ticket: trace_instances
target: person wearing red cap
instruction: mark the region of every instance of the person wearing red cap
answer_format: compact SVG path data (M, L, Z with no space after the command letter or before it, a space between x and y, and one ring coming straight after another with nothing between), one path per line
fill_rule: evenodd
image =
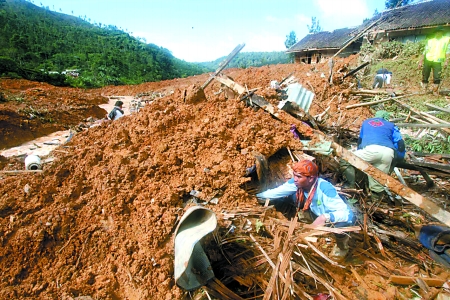
M354 225L354 216L352 211L344 201L338 194L336 189L332 184L325 180L318 177L319 173L317 165L313 162L309 160L303 160L292 165L293 173L293 178L277 188L271 189L257 194L258 202L264 203L266 199L273 201L278 201L289 198L293 201L298 211L303 213L312 223L315 226L333 225L335 227L344 227ZM336 243L331 255L337 259L343 259L348 252L348 235L339 234L335 234L336 239Z

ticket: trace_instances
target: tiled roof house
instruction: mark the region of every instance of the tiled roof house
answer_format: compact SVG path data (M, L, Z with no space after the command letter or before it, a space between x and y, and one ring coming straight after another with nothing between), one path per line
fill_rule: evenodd
M415 42L423 39L428 35L433 33L434 28L440 25L450 32L450 0L433 0L416 3L385 11L381 13L359 27L360 30L372 22L380 21L369 30L367 36L369 40L378 43L391 40L396 40L404 42L409 41Z
M333 32L321 32L314 34L309 34L286 51L295 54L295 62L300 63L317 63L333 55L360 33L364 31L362 35L345 48L339 55L344 57L358 52L363 40L363 36L372 43L377 44L387 41L396 40L403 42L410 41L415 42L424 39L427 35L432 34L435 27L441 25L450 33L450 0L434 0L430 1L424 1L393 9L384 11L356 28L346 28L334 30Z

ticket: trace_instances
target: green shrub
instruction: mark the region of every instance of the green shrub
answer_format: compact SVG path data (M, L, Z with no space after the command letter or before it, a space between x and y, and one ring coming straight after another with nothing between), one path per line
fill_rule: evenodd
M450 136L445 139L428 134L419 139L415 139L407 135L404 137L407 145L412 151L416 152L435 153L446 154L450 153Z
M401 56L405 58L413 56L417 56L423 53L426 41L424 40L425 41L415 42L416 43L412 42L409 41L403 44L403 48L401 52Z
M394 56L399 56L403 49L403 44L400 42L394 41L390 41L392 42L385 42L381 44L377 47L376 52L375 52L378 58L382 59L386 59L396 57Z

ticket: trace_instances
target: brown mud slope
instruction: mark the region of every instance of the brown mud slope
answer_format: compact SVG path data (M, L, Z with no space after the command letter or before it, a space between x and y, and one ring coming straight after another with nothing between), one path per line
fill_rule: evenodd
M24 142L61 130L66 130L72 126L77 125L88 117L101 118L105 117L106 111L97 106L100 104L109 102L106 97L102 97L99 90L84 91L79 89L55 87L45 83L33 82L24 80L0 79L0 91L6 98L7 102L0 102L0 149L3 149L19 145Z
M186 103L185 96L194 83L199 87L209 76L201 76L135 86L110 87L95 91L60 89L47 87L39 93L41 101L47 99L48 94L55 93L63 98L68 92L71 98L60 105L77 107L75 97L80 97L86 106L97 104L103 100L99 95L131 95L153 91L164 92L168 95L148 105L137 114L112 122L107 122L76 135L67 147L54 152L55 161L46 167L42 174L33 174L0 179L0 299L69 299L80 296L90 296L94 299L181 299L185 293L175 286L173 275L173 233L176 221L183 213L183 204L192 190L199 191L199 199L207 200L219 195L219 205L206 205L217 212L227 209L250 207L258 205L254 196L248 194L241 186L247 179L243 177L245 169L254 163L253 151L270 156L283 147L300 150L300 146L289 131L289 125L276 120L262 110L253 110L237 99L226 99L219 84L214 82L205 90L206 98ZM250 89L260 87L259 94L273 99L274 92L266 88L271 80L280 80L292 72L299 80L315 90L317 100L311 110L312 114L323 112L321 104L330 105L330 113L339 116L338 102L351 103L343 87L348 87L351 82L329 88L321 74L327 72L327 66L280 65L244 70L227 70L227 74ZM357 116L370 115L367 107L352 111L353 116L341 117L342 121L358 127ZM69 123L69 118L62 118L64 124ZM3 158L1 166L7 166Z

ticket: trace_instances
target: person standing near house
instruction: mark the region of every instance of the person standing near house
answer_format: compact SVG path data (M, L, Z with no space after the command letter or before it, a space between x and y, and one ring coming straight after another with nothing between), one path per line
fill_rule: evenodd
M428 84L431 70L433 70L433 80L434 86L432 90L433 92L437 92L441 81L442 64L444 61L444 67L448 66L449 54L448 48L450 41L450 37L445 35L444 34L444 30L442 26L438 26L435 31L434 37L427 40L427 42L422 56L419 62L419 68L422 68L422 84L426 92L428 89Z

